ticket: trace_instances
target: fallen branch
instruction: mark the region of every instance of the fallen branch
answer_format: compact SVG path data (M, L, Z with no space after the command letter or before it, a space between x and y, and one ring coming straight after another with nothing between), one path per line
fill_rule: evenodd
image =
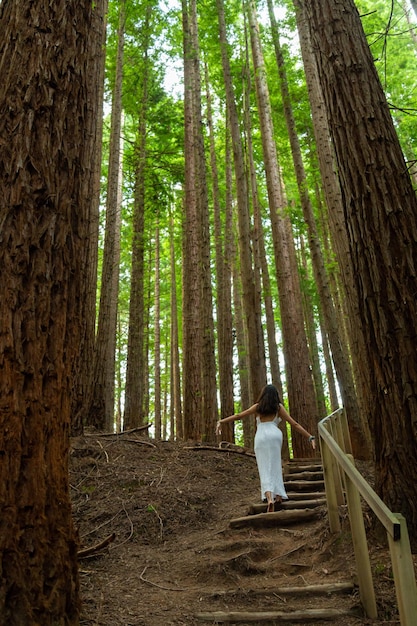
M115 540L116 534L112 532L112 534L105 538L104 540L93 546L79 550L78 553L78 559L86 557L99 551L111 543Z
M229 452L238 454L244 456L255 457L255 454L242 449L219 447L204 445L197 445L195 446L186 446L185 449L192 450L196 450L198 451L203 450L207 450L217 452Z
M106 433L85 433L84 437L89 437L93 436L98 437L118 437L135 432L141 431L149 429L152 425L152 423L149 423L143 426L137 427L124 431L113 433L110 432Z
M277 622L300 622L336 619L348 615L357 614L357 612L351 610L331 609L311 609L289 612L276 611L258 612L240 612L236 611L224 612L220 611L209 613L199 613L194 616L199 620L215 623L232 622Z

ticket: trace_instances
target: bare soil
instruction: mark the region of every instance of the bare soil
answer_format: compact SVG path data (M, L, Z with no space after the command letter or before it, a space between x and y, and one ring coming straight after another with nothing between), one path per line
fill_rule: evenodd
M82 602L81 624L85 626L192 626L216 621L200 621L198 614L216 611L275 611L290 612L327 606L334 609L349 608L356 610L355 616L341 616L332 621L308 621L315 626L332 623L341 626L355 626L371 624L399 625L399 620L388 549L386 540L371 528L371 517L365 510L369 544L379 615L377 622L364 618L357 587L347 594L289 595L278 591L283 587L351 581L356 580L354 555L347 515L342 509L343 529L339 535L329 534L326 507L319 508L315 520L281 526L229 528L230 520L247 515L250 505L261 501L255 457L229 451L193 449L193 444L152 441L136 433L121 436L88 435L73 439L70 460L70 477L74 517L80 540L80 549L96 545L114 533L114 540L98 552L80 559L80 578ZM249 623L282 623L273 621Z

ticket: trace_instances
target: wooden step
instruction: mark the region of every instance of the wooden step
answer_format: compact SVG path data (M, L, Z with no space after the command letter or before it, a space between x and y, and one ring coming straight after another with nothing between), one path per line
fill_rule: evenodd
M324 497L325 491L321 489L320 491L308 492L293 492L287 491L288 500L293 501L293 500L298 501L320 499ZM301 501L300 504L301 507Z
M300 509L300 501L290 500L285 500L281 503L274 502L275 507L275 511L286 510ZM321 498L308 500L303 500L301 507L311 509L321 506L326 506L327 502L325 498ZM249 509L248 514L251 515L262 513L266 513L267 505L268 504L263 503L259 504L252 504Z
M203 595L213 598L221 598L227 596L232 596L237 597L241 595L246 598L249 596L265 596L269 595L282 596L326 595L333 594L351 594L355 589L355 584L351 581L336 581L328 583L291 586L276 586L257 588L244 588L240 586L236 588L231 588L224 590L205 590L198 592Z
M308 471L293 473L284 473L284 480L323 480L323 471L318 470L314 472Z
M313 519L319 515L317 509L306 509L295 509L286 511L284 510L267 513L254 514L238 518L232 519L229 524L230 528L241 528L247 526L279 526L297 523L304 521Z
M307 481L299 481L287 480L289 481L284 480L284 486L285 484L286 491L292 489L296 491L303 491L315 489L315 490L319 489L324 490L324 481L319 480Z
M289 464L284 466L284 471L290 474L294 473L307 471L308 472L314 472L323 471L322 464L300 464L302 465L294 464Z

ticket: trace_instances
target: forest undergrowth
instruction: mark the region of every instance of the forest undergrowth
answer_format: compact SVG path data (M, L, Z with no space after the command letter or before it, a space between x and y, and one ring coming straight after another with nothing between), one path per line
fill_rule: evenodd
M322 506L315 520L281 527L246 527L235 530L229 527L229 520L247 515L249 506L260 501L259 484L255 458L250 454L200 449L191 443L156 442L135 434L106 436L96 433L73 439L70 457L70 478L74 518L82 550L107 541L106 547L80 558L80 578L82 602L81 626L192 626L205 623L196 618L197 614L215 611L291 611L323 606L354 608L356 615L337 618L338 626L355 626L379 623L392 626L400 624L387 544L383 534L375 531L369 511L364 510L379 616L377 622L365 619L356 585L350 594L318 597L281 595L274 590L282 587L356 581L354 555L347 513L341 508L342 528L341 534L333 535L329 532L326 508ZM370 466L363 462L359 469L372 481ZM319 626L329 621L308 622Z

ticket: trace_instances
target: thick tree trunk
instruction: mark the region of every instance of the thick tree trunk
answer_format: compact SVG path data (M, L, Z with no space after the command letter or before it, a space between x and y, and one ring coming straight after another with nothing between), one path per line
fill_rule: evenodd
M356 8L351 0L339 3L329 0L318 2L305 0L330 127L337 158L351 258L354 269L359 315L357 321L364 331L366 349L359 364L361 376L366 386L371 414L371 431L375 440L376 488L383 499L392 510L402 512L407 519L413 548L417 549L417 358L415 346L417 341L417 273L417 201L385 98Z
M103 17L103 3L80 0L37 1L27 4L19 0L0 3L0 140L2 147L0 155L0 291L1 295L0 342L0 564L1 573L0 623L9 626L34 624L67 626L79 624L79 606L76 538L72 523L68 476L68 456L75 369L79 354L84 308L80 295L85 274L89 211L96 116L91 75L100 70L99 48L102 42L97 30L91 30L95 10Z
M337 317L330 290L313 209L308 191L300 144L298 139L289 91L284 60L280 45L278 31L271 0L268 0L268 4L280 82L284 111L300 198L304 217L307 227L314 276L319 296L342 398L343 403L348 416L352 434L352 443L354 447L354 453L357 458L369 458L370 451L361 422L361 415L350 364L347 353L340 339Z

